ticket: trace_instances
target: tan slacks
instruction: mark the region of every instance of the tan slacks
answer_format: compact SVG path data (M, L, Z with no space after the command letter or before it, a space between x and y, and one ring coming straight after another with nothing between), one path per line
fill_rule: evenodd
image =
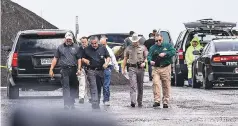
M80 76L78 76L79 86L79 99L84 98L85 98L86 93L89 99L91 98L89 87L89 82L88 82L86 73L84 69L82 69L82 72Z
M160 103L161 96L159 95L161 94L160 91L161 91L160 87L162 87L163 97L163 104L168 104L170 98L171 84L171 65L170 65L166 67L153 67L152 73L153 79L153 88L154 98L154 102L156 102ZM162 86L160 86L160 84L162 81Z

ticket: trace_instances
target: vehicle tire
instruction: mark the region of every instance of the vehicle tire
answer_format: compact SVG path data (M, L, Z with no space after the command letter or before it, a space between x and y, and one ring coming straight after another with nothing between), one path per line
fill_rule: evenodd
M203 85L204 89L211 89L213 87L213 83L212 82L208 80L208 74L207 76L206 66L204 69Z
M171 76L171 86L175 86L175 75L173 73ZM173 72L172 70L171 73ZM172 77L173 75L173 79Z
M9 80L8 78L7 89L7 97L10 99L15 99L19 98L19 88L11 85L9 81Z
M175 86L175 79L173 78L171 78L171 86Z
M178 87L184 86L184 78L182 74L179 74L177 70L175 70L175 86L180 86Z
M195 88L200 88L201 87L201 83L198 83L195 75L196 75L196 72L194 66L191 68L193 68L192 71L192 87Z

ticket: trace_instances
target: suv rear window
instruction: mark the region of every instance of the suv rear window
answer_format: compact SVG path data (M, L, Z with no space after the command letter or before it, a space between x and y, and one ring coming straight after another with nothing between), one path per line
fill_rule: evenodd
M51 36L47 35L23 35L19 37L17 45L18 49L18 52L37 52L48 51L52 51L56 50L58 46L64 42L64 34L59 34L61 35L55 35Z
M238 51L238 41L234 42L235 41L231 42L230 42L226 41L228 42L216 42L215 45L215 49L217 52L220 51Z

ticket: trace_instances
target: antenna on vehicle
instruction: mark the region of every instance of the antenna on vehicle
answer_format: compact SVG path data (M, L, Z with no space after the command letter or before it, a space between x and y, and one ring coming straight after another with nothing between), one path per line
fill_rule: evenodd
M75 29L76 30L75 32L76 38L79 32L79 27L78 20L78 16L76 16L76 20Z

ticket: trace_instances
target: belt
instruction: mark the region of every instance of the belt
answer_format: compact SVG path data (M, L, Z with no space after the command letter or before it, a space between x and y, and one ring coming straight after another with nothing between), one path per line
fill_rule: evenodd
M132 67L140 69L142 69L139 64L129 64L128 62L127 66L130 67Z
M137 68L138 67L137 64L129 64L128 62L127 66L129 67L133 67Z
M87 67L87 70L105 70L102 68L97 68Z
M61 66L62 69L68 69L77 68L77 66Z
M163 68L169 66L171 64L167 64L163 65L156 66L154 67L159 67Z

